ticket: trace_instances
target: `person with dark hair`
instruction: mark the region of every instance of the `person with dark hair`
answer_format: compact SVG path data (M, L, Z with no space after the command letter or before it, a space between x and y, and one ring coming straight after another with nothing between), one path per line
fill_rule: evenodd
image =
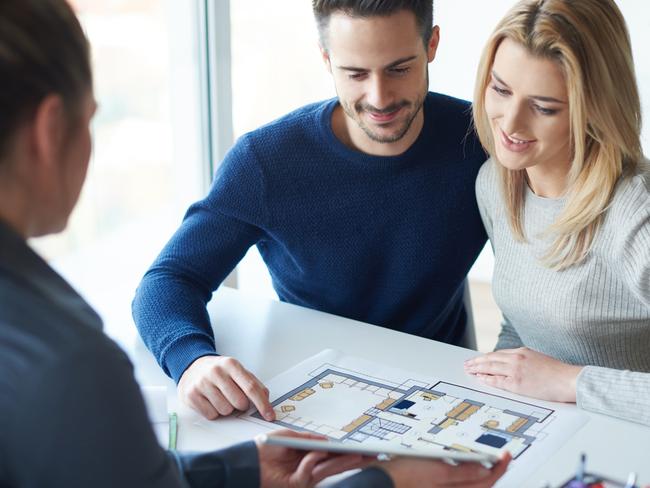
M0 4L0 206L0 456L0 487L121 487L309 487L329 475L368 463L357 455L335 457L324 453L298 451L251 441L222 450L197 454L166 453L158 444L148 420L143 401L127 356L102 333L102 321L87 303L27 245L26 239L63 230L79 195L85 177L91 150L89 125L95 110L88 44L74 13L64 0L3 0ZM341 482L339 486L406 486L418 477L449 482L475 482L488 487L504 472L508 459L489 471L474 463L454 468L437 462L398 460L367 469ZM311 434L282 431L283 435L305 438L319 438Z
M235 358L218 355L206 306L212 295L253 244L257 246L272 276L274 287L282 301L456 345L466 345L467 314L463 302L466 275L487 240L473 192L476 175L486 156L471 129L470 103L428 91L428 66L436 54L441 30L433 24L432 0L313 0L313 10L319 28L322 58L334 81L338 98L310 104L241 137L220 164L210 194L189 208L185 220L142 279L133 302L133 316L142 338L165 372L178 383L179 398L210 420L248 407L250 401L268 421L274 418L266 387Z
M434 30L433 20L434 4L432 0L371 0L367 1L351 0L312 0L312 7L318 30L320 41L320 46L325 48L328 44L327 40L329 21L333 14L341 13L353 17L363 18L383 16L389 16L402 10L406 10L414 13L417 28L425 48L427 48Z

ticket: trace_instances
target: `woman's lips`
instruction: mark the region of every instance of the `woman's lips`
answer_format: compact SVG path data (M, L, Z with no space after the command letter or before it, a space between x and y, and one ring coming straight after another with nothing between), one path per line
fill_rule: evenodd
M502 130L500 130L501 134L501 139L502 143L507 150L514 152L520 153L525 151L529 149L535 142L535 140L524 140L509 136Z

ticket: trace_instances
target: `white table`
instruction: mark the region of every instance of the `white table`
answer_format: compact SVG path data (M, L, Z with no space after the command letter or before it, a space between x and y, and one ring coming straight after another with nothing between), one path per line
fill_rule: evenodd
M446 381L461 381L467 384L476 381L463 373L463 361L476 352L300 307L257 297L223 287L215 295L208 308L215 332L217 352L235 357L263 381L268 379L326 348L333 348L355 356L424 374L443 373ZM629 472L636 471L644 485L650 483L650 427L589 413L590 420L582 429L535 472L531 474L525 486L539 487L548 482L555 487L574 474L580 453L587 453L588 467L618 479L625 480ZM136 376L141 385L168 385L170 407L179 413L179 427L178 448L182 450L207 450L222 447L247 438L249 434L232 428L227 419L215 421L206 429L206 421L176 400L174 383L164 375L140 341L128 351L136 367Z

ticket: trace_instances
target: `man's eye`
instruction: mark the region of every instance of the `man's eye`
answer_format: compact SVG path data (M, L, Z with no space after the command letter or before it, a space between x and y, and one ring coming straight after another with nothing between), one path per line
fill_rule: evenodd
M403 75L409 72L411 68L407 67L402 67L400 68L393 68L390 70L392 74Z

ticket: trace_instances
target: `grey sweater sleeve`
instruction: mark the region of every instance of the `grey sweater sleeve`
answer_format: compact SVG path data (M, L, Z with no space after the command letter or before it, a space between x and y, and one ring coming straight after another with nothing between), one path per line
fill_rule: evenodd
M584 409L650 425L650 373L646 373L592 366L585 366L577 379L577 405ZM621 223L612 246L612 261L617 264L616 268L624 281L632 292L646 307L650 309L650 203L645 195L645 204L632 201L618 202L622 210L631 207L637 210L630 214L621 216ZM643 198L635 194L623 196L629 200Z
M608 415L643 424L650 425L650 373L643 373L592 366L585 366L578 377L577 385L577 405L585 410Z
M513 349L525 346L523 342L517 333L515 329L507 317L504 316L503 319L502 326L495 349L495 350L508 349Z
M616 264L615 268L619 270L619 274L630 290L650 310L650 193L629 192L623 194L619 200L616 217L620 218L612 249L612 263Z
M492 209L490 198L495 190L498 186L495 179L495 173L492 160L488 160L483 164L478 173L475 186L475 190L477 202L482 221L491 244L492 243L493 221L491 213Z
M493 246L493 222L494 200L495 193L500 188L496 177L495 164L491 159L484 163L479 172L476 182L476 193L477 201L482 220L490 241ZM495 350L508 349L512 349L524 346L523 342L508 318L504 315L501 327Z
M134 380L130 361L117 346L102 341L65 355L52 364L37 369L38 373L29 377L16 404L13 426L9 433L10 459L5 460L16 486L27 487L113 487L166 488L211 486L216 487L253 487L259 484L258 457L253 445L244 445L228 450L196 455L167 454L159 445L149 422L139 388Z

